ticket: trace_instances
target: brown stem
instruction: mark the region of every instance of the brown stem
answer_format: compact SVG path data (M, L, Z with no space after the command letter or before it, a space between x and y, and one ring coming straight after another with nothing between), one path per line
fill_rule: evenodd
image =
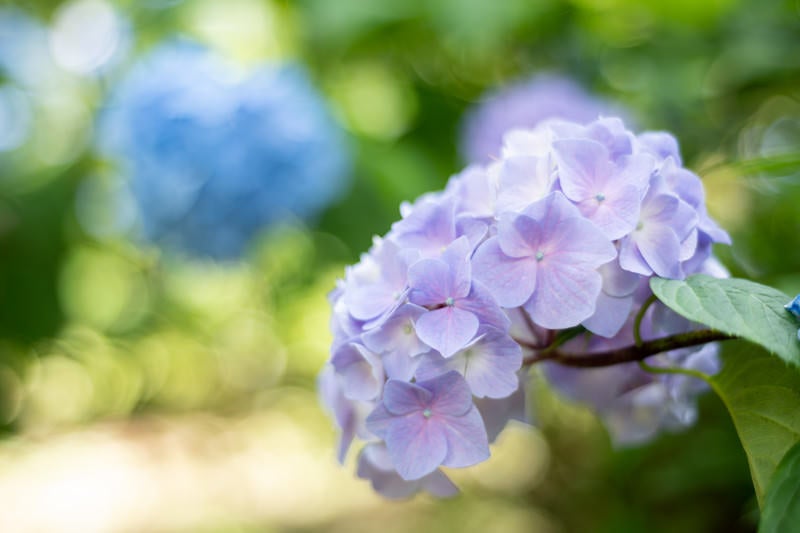
M523 365L530 365L546 360L573 367L602 367L639 361L656 354L681 348L690 347L716 341L733 339L738 338L715 330L696 330L666 337L643 342L639 345L629 346L609 351L585 354L573 354L563 353L556 350L551 352L534 354L524 360Z

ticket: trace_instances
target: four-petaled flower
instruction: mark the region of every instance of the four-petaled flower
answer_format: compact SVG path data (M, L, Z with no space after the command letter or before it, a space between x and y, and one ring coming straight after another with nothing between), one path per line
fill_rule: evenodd
M583 217L576 207L558 191L531 205L519 214L507 213L500 214L497 236L489 239L478 248L473 259L473 265L477 279L485 284L500 306L510 308L523 306L530 314L535 323L545 328L560 329L577 325L594 313L596 301L601 289L602 279L596 268L616 258L616 249L595 225Z
M397 472L405 480L419 479L435 471L440 465L452 467L464 467L479 463L489 457L488 437L481 416L473 403L470 389L463 377L457 372L453 371L432 379L412 383L396 380L387 380L382 401L367 418L367 428L384 441Z
M423 342L437 350L445 357L449 357L473 340L481 322L504 330L508 329L509 321L480 284L473 281L470 257L471 247L466 237L461 237L448 246L439 258L422 259L409 268L410 302L430 309L416 320L416 333Z

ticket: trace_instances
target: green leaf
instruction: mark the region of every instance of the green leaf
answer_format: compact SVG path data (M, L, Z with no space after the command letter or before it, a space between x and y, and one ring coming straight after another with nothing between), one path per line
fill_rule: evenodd
M797 334L799 324L795 317L783 308L792 298L777 290L751 281L739 279L719 279L704 275L696 275L683 280L671 280L653 277L650 282L651 289L663 303L682 316L728 334L739 336L762 346L789 363L800 366L800 345Z
M800 522L800 443L789 451L781 461L770 483L766 498L759 528L759 533L787 533L796 532Z
M788 175L800 171L800 154L796 153L785 153L769 157L739 161L729 165L733 170L746 175L761 173L776 175Z
M764 498L764 492L780 461L788 450L800 442L800 372L757 346L743 342L731 342L724 345L722 372L708 380L723 401L733 420L748 460L756 494L760 504Z

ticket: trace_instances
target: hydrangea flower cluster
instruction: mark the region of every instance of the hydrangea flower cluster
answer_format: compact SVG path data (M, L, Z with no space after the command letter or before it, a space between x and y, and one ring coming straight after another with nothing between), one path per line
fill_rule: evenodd
M100 147L122 162L140 211L143 232L149 240L189 254L227 259L239 256L252 237L265 226L286 216L311 218L338 197L347 185L351 163L344 134L333 119L325 103L298 65L266 65L244 76L232 66L199 45L175 41L157 48L133 67L112 96L102 121L105 145Z
M461 151L467 162L486 164L492 158L500 155L504 135L507 131L518 128L533 128L546 119L559 119L583 123L587 123L603 115L620 115L619 107L590 94L579 85L570 79L553 74L541 74L531 78L515 83L487 95L479 105L467 115L462 130Z
M712 243L730 243L728 235L706 213L703 185L697 175L683 168L675 139L666 133L634 134L617 118L602 118L586 125L551 120L532 130L514 130L506 136L501 158L487 166L472 166L452 178L443 192L429 193L401 207L402 218L352 267L331 294L333 341L330 360L320 376L321 397L341 430L340 461L356 436L368 442L359 457L357 473L387 497L403 497L422 489L444 497L456 491L439 467L467 467L489 458L489 445L511 419L525 420L525 369L553 349L588 358L594 353L634 344L634 321L641 338L648 339L690 330L694 326L650 298L649 277L682 278L693 273L727 274L711 254ZM569 397L592 405L606 421L613 439L619 443L641 442L663 428L683 427L695 420L694 398L703 385L693 378L644 372L636 363L593 369L566 367L547 362L543 372L554 388ZM714 346L671 351L648 359L648 363L716 372L719 364ZM563 345L565 329L577 334Z

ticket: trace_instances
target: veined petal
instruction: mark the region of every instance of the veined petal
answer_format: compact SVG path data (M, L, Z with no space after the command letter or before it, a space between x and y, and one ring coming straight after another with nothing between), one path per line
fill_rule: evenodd
M448 451L448 445L443 426L432 418L426 418L421 411L401 417L398 417L391 421L386 432L386 445L393 464L401 478L407 480L414 480L419 479L431 473L440 465L447 455Z
M384 370L387 378L408 381L413 377L419 362L418 358L412 357L408 354L401 351L394 351L383 354L381 358Z
M610 338L614 336L622 329L628 318L633 305L633 296L615 297L609 296L602 290L598 297L594 314L582 322L582 325L591 332L604 337Z
M535 254L539 246L541 230L539 223L535 220L528 216L514 213L502 213L498 219L498 226L497 241L500 248L506 256L516 258L527 257Z
M601 289L602 280L598 272L566 263L551 266L544 266L539 269L536 289L531 298L524 306L535 323L548 329L563 329L577 325L588 318L594 313L596 301Z
M478 329L479 323L478 318L472 313L453 306L445 306L445 307L427 312L419 317L415 323L417 334L423 342L440 352L443 356L448 357L467 344L474 336Z
M388 427L395 416L387 410L383 403L379 403L367 417L365 422L367 430L374 434L377 438L385 440Z
M634 235L636 245L646 262L658 276L674 279L681 279L684 275L679 261L680 251L680 242L672 229L658 224L654 224L646 227Z
M602 201L595 197L588 198L577 204L580 211L602 231L609 240L615 240L624 236L634 229L639 219L641 200L641 193L636 187L629 185L603 195Z
M497 213L508 211L520 211L530 204L542 198L550 192L553 186L554 178L551 171L550 155L544 155L540 157L532 156L513 156L505 159L498 170L499 176L499 187L496 205Z
M467 237L460 237L448 246L442 253L441 258L447 265L449 269L450 277L447 296L455 298L464 297L469 293L472 274L470 259L473 249Z
M418 249L425 256L430 257L438 254L441 247L446 246L455 239L455 198L444 198L435 200L431 199L419 201L410 209L405 217L392 226L392 239L402 248L411 248Z
M410 303L400 307L380 325L362 334L362 340L367 347L374 352L381 354L391 354L400 353L407 357L412 357L431 350L417 336L414 325L417 318L428 311L424 308Z
M550 229L543 239L543 247L544 257L540 264L540 268L549 263L550 260L557 257L559 262L593 269L611 261L616 257L617 251L609 239L594 224L583 218L570 218L561 221L559 225Z
M496 330L491 330L472 345L466 348L454 356L450 360L458 359L463 368L463 374L474 396L478 397L501 398L511 395L519 386L519 380L517 374L522 362L522 354L520 346L506 334Z
M598 269L603 279L602 291L608 295L615 297L625 297L633 294L639 286L642 278L636 274L622 269L619 263L619 258L603 265Z
M354 343L347 343L336 350L332 357L331 362L342 384L342 389L345 396L350 399L367 401L376 398L380 393L383 380L383 369L378 357L362 346Z
M522 362L522 354L520 346L506 334L493 328L487 328L490 330L450 358L446 359L434 353L428 354L422 358L416 374L418 379L427 379L441 375L449 371L456 371L463 375L473 395L477 397L502 398L509 396L520 387L517 374Z
M387 286L383 284L373 284L365 286L353 288L346 292L344 298L349 312L356 320L369 320L379 315L394 304L395 300L395 296Z
M488 438L482 418L476 407L472 405L465 415L457 417L446 416L442 421L443 431L447 444L447 453L441 464L451 467L467 467L481 462L489 458L490 454L488 443Z
M578 202L594 197L597 193L602 191L614 170L613 165L609 160L609 153L605 146L597 142L586 139L565 139L553 142L553 147L558 168L559 184L566 197L573 201Z
M388 411L394 415L405 415L412 412L421 411L430 406L433 399L433 393L429 390L419 385L398 380L390 379L385 383L383 398L383 403Z
M440 259L429 259L419 260L409 268L408 278L411 290L409 296L411 302L422 306L429 305L435 305L444 303L448 297L452 297L452 286L451 273L448 264Z
M458 308L470 312L476 316L481 324L485 326L491 326L507 332L511 324L510 320L506 314L500 307L487 288L479 281L473 280L471 291L467 297L462 299L456 300L455 305Z
M500 306L508 308L518 307L530 298L536 284L537 263L535 257L510 258L501 250L497 237L485 241L477 250L473 258L474 277L483 283Z
M483 239L486 235L489 229L489 227L487 223L471 216L472 215L459 215L456 220L457 236L466 238L470 245L470 250L473 250Z
M653 271L641 253L632 234L621 240L619 255L620 266L623 270L645 276L651 275Z
M468 385L462 376L458 372L452 371L441 376L428 380L419 382L419 385L429 390L433 393L434 397L431 404L431 409L435 415L460 416L467 412L472 404L472 394Z

